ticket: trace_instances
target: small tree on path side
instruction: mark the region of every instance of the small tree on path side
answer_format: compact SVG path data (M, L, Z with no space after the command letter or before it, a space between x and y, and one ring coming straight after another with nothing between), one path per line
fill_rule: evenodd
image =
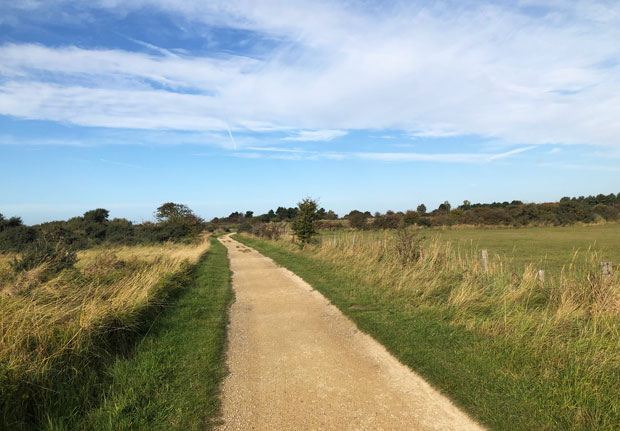
M298 213L292 224L292 227L294 234L299 240L303 244L310 242L313 236L317 234L314 228L314 222L317 218L318 203L314 200L308 197L298 203Z

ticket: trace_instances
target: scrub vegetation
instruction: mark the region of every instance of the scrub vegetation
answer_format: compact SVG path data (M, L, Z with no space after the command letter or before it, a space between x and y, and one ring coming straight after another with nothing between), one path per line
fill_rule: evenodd
M612 277L602 276L600 260L619 261L620 253L617 244L620 228L616 223L598 226L578 226L563 228L500 229L489 230L459 229L444 231L425 230L324 232L319 240L301 248L286 234L270 240L242 234L237 239L257 249L299 275L324 294L362 329L372 335L399 358L490 428L505 430L616 430L620 421L620 278L617 271ZM490 250L486 273L481 260L481 248ZM547 269L543 280L538 275L542 265Z

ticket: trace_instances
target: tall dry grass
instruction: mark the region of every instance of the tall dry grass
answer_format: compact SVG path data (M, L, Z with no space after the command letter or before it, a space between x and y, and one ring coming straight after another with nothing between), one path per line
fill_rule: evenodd
M106 355L104 344L112 342L114 332L127 331L139 323L140 313L162 300L163 279L181 270L187 263L195 263L210 246L207 237L192 245L168 244L161 246L145 246L93 249L80 252L78 264L50 278L44 265L18 275L10 270L9 258L0 259L0 382L3 386L0 390L0 403L5 410L12 402L5 397L16 396L27 400L38 390L51 392L54 377L71 375L63 366L76 367L75 357L87 362L92 359L88 352L96 350L96 355ZM0 412L5 418L10 412ZM79 369L74 369L74 374L79 374Z

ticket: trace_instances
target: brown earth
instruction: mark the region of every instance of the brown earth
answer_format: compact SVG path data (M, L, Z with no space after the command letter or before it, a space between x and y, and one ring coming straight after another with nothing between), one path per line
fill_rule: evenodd
M481 430L479 426L416 374L400 363L378 343L362 332L324 297L296 275L255 251L227 237L220 239L227 248L231 264L236 301L231 308L227 360L230 373L223 385L223 424L219 430Z

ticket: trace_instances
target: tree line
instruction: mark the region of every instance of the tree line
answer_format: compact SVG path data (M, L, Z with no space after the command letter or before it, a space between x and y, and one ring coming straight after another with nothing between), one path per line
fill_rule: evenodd
M63 248L71 250L79 250L102 244L133 245L170 241L190 241L197 237L205 228L205 222L185 205L169 202L159 206L155 212L155 222L134 223L124 218L109 219L109 213L107 209L100 208L88 211L81 216L71 218L65 221L54 221L31 226L25 225L20 217L14 217L6 218L0 213L0 252L22 252L34 246L45 244L57 246L61 244Z

